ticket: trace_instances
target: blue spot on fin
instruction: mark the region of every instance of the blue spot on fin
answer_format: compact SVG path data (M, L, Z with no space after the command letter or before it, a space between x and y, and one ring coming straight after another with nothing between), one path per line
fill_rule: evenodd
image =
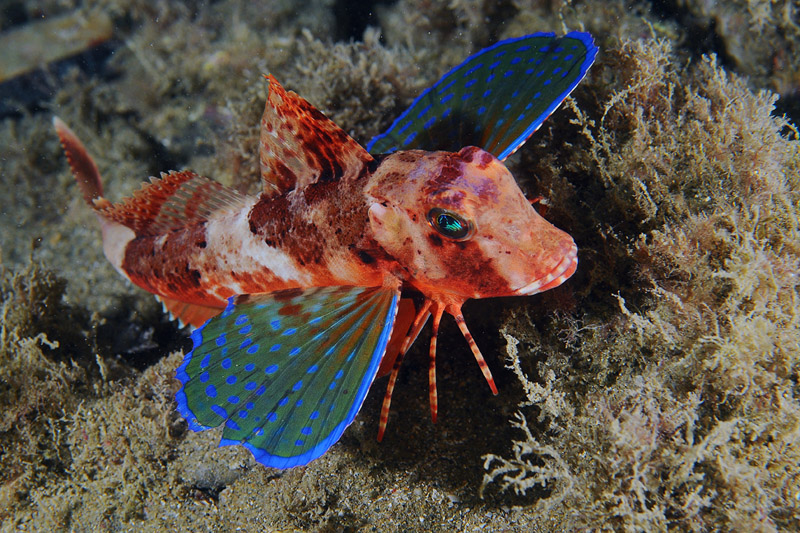
M337 441L358 412L375 377L390 337L400 293L390 287L323 287L250 296L239 305L231 298L227 314L216 317L192 333L193 347L175 374L182 385L176 396L179 412L187 419L190 428L196 431L223 426L221 445L244 445L263 465L280 468L302 465L318 457ZM254 328L246 334L255 345L268 346L275 345L288 327L296 330L291 339L300 351L279 350L274 352L263 350L253 353L242 347L244 336L236 319L245 313ZM281 315L282 330L275 331L269 324L284 306L306 310L314 309L320 319L310 325L305 312ZM245 416L241 408L223 409L216 398L225 398L228 405L246 405ZM201 368L202 355L211 354L209 367ZM228 360L223 367L223 350Z
M473 55L447 73L435 84L421 94L387 131L373 138L366 147L369 152L376 154L412 149L457 151L466 146L478 146L504 160L525 142L581 81L594 61L598 50L590 34L582 32L571 32L561 38L549 33L539 33L500 42ZM512 67L518 64L542 64L543 74L538 76L529 69ZM444 90L458 98L441 98ZM537 93L541 93L526 112L526 107ZM558 54L566 49L571 50L570 54ZM506 103L511 103L510 109L503 109ZM432 124L431 117L439 117Z

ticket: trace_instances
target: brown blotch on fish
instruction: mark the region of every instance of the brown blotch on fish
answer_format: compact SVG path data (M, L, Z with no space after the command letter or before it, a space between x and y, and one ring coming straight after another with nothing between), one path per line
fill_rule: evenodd
M297 176L290 168L280 161L274 160L271 166L272 170L276 173L277 178L275 181L279 188L279 189L284 190L291 188L296 182Z
M507 280L496 271L492 261L474 241L463 241L455 242L456 246L448 249L446 253L442 254L442 258L451 279L456 283L460 280L472 280L472 286L477 282L477 291L496 294L511 291Z
M468 162L472 162L476 154L480 149L474 146L464 147L460 152L460 154L464 160Z
M274 299L277 301L288 301L299 296L303 293L303 290L299 288L293 288L289 289L277 291L273 293Z
M291 316L300 315L303 310L303 306L296 304L289 304L291 305L286 305L280 308L278 312L279 315L287 316Z
M195 224L184 229L171 232L165 236L143 236L132 240L126 248L122 266L133 283L152 292L178 297L187 302L201 302L207 300L207 295L201 288L202 274L191 265L195 248L191 244L205 240L205 224Z
M370 264L375 262L375 258L368 252L363 250L359 250L358 252L358 256L361 261L365 264Z
M491 154L480 148L474 146L470 146L462 149L459 154L465 162L475 164L479 170L484 170L487 168L494 158Z

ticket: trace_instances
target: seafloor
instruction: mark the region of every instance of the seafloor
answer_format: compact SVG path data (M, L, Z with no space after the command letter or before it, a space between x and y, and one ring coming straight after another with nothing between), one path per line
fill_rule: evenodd
M0 345L0 518L2 531L475 531L665 531L787 531L800 529L800 192L800 143L795 125L800 114L800 30L797 4L791 0L671 1L404 0L354 3L343 0L179 2L128 0L3 1L0 5L0 259L3 271ZM468 54L500 39L536 31L590 30L601 49L588 78L508 164L526 193L548 198L547 218L573 235L580 249L579 272L562 287L534 297L468 303L466 317L498 382L500 394L493 398L454 323L445 322L439 345L440 422L428 419L425 341L412 350L398 381L388 433L380 445L375 440L384 381L378 381L356 421L329 452L306 467L282 471L261 467L243 448L217 448L218 433L192 433L175 412L173 372L187 346L187 335L164 317L152 297L124 282L102 256L99 230L73 182L51 126L53 113L71 125L95 156L112 200L133 192L144 178L163 170L189 168L245 191L258 188L256 143L268 72L313 103L362 143L387 127L421 90ZM71 51L62 32L82 25L85 44ZM47 33L41 23L64 16L61 34ZM10 52L24 47L34 51L21 59Z

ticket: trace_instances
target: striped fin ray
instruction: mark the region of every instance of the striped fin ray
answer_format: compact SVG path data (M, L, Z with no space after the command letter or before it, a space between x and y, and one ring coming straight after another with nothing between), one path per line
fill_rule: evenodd
M100 214L131 229L139 236L150 236L162 234L206 219L214 212L221 209L233 209L243 206L248 197L213 180L190 171L162 173L160 178L150 177L150 183L146 183L130 197L119 203L107 206L99 210Z
M435 85L423 92L386 132L373 138L366 147L372 153L389 153L399 150L419 149L457 151L466 146L477 146L504 160L525 142L581 81L596 57L597 49L588 33L572 32L561 38L552 33L538 33L519 38L502 41L473 55L443 76Z
M183 385L176 397L179 410L194 431L224 425L221 445L241 444L249 449L257 460L266 466L284 468L305 464L319 456L337 441L358 412L375 377L392 331L400 292L392 287L324 287L301 290L295 289L232 299L226 310L193 333L194 348L186 356L176 375Z

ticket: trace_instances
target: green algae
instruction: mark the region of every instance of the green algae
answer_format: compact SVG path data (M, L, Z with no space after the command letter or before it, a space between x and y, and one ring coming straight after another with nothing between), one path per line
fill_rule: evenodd
M579 271L564 287L530 298L468 303L467 320L502 389L492 398L453 324L444 323L439 345L440 419L436 427L428 421L424 342L411 353L401 374L385 441L375 443L382 380L338 445L309 466L284 472L262 468L241 448L216 448L217 432L192 433L174 412L172 373L182 356L162 333L153 299L123 282L102 257L95 222L76 192L45 112L2 120L0 157L7 193L0 198L0 256L9 269L4 280L0 384L2 469L0 495L2 530L208 530L423 531L439 530L550 531L589 528L616 530L794 529L798 526L798 317L798 140L792 126L770 114L780 86L736 63L687 55L687 29L679 20L657 20L645 4L517 1L436 3L404 0L377 8L381 27L352 42L333 42L335 20L327 2L310 2L298 11L291 2L239 3L103 2L123 43L110 62L117 76L103 80L72 70L47 106L73 127L97 159L109 196L119 198L137 188L146 175L184 166L250 192L258 187L257 139L267 72L308 99L363 142L386 127L417 93L463 57L500 38L538 31L585 29L596 35L602 50L588 80L509 163L524 189L549 198L548 218L574 235L581 251ZM788 47L795 35L787 31L785 40L772 36L776 51ZM28 266L32 241L37 266ZM505 352L511 369L499 368Z

